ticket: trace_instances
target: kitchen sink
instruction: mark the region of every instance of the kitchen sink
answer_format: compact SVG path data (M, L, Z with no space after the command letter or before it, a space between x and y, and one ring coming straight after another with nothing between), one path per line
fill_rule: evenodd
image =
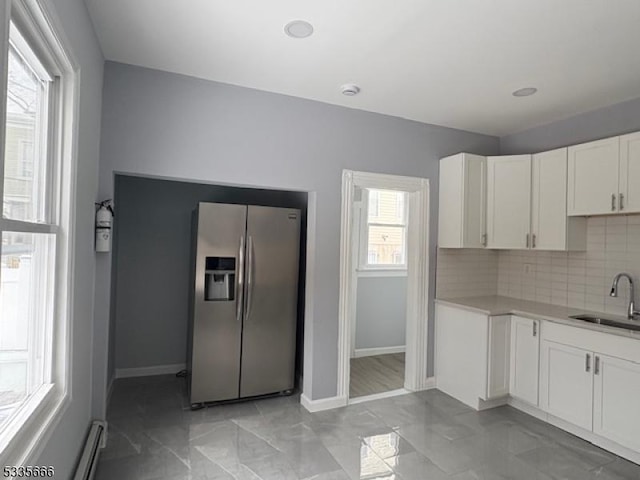
M571 316L570 318L583 321L590 323L599 324L629 330L640 331L640 322L634 323L621 321L598 317L599 316L588 315L579 315Z

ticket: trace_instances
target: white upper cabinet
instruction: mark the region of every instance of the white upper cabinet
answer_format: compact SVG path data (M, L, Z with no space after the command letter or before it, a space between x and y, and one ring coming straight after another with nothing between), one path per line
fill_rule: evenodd
M529 249L530 241L531 182L531 155L512 155L510 156L497 156L487 157L487 247L497 249Z
M568 152L568 214L572 216L607 214L616 213L618 209L618 204L620 165L619 153L620 149L620 136L569 147Z
M534 155L523 155L487 157L487 236L489 248L506 249L531 249L564 251L586 249L586 220L582 218L567 218L567 148L559 149Z
M439 194L439 218L438 245L443 248L482 248L486 238L485 234L486 164L486 157L464 153L440 159Z
M567 147L533 155L532 160L532 190L531 231L530 248L544 250L586 250L586 218L567 218Z
M609 138L532 155L514 155L485 157L463 153L440 160L439 246L445 248L531 249L566 251L586 249L586 219L582 216L640 213L640 131L632 134Z
M618 206L621 213L635 213L640 212L640 131L632 134L620 136L620 175L619 202Z

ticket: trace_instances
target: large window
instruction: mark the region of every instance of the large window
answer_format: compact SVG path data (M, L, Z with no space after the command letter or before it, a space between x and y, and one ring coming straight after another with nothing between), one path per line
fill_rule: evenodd
M363 207L360 253L360 269L406 269L407 205L407 194L401 191L373 189L364 189L363 194Z
M49 74L16 26L11 23L8 56L3 188L3 214L0 283L0 429L23 403L43 385L50 382L49 361L53 315L53 275L55 270L56 210L54 195L56 191L55 160L48 141L55 125L50 114L51 95L53 88L53 76Z
M44 12L32 10L36 4L22 0L12 0L8 43L2 43L4 64L0 70L7 75L2 101L0 160L2 215L0 219L0 422L0 458L7 461L26 455L60 408L67 395L66 375L68 318L68 265L71 192L71 129L75 96L70 95L74 85L69 62L52 31L43 29L47 24Z

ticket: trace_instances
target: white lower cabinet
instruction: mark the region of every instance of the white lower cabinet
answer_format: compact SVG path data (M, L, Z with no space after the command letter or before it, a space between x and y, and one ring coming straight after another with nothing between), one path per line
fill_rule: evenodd
M505 403L509 396L519 401L514 406L548 415L548 421L635 462L640 462L640 339L621 336L512 315L493 316L444 304L436 304L436 363L435 368L437 388L478 410Z
M539 356L540 334L539 321L515 316L511 316L510 341L510 373L509 392L511 396L535 406L538 406L539 374Z
M484 402L506 396L508 392L509 366L509 316L497 316L493 317L483 314L438 303L436 307L436 360L435 364L437 388L475 409L487 408Z
M624 447L640 453L640 409L639 405L640 393L640 363L593 351L602 347L611 353L623 355L638 346L628 344L629 339L620 339L612 340L610 335L590 332L587 343L593 350L587 350L547 340L542 340L540 387L540 407L549 414L571 423ZM602 342L598 342L598 334L602 338Z
M542 340L542 347L540 381L540 405L543 410L555 416L588 430L592 430L592 413L593 377L592 372L593 354L582 349L546 340Z
M593 431L597 434L616 442L633 450L640 451L640 364L596 353L594 367L594 400Z
M489 346L487 372L487 388L486 395L482 398L486 400L502 397L509 394L510 362L510 315L489 317Z

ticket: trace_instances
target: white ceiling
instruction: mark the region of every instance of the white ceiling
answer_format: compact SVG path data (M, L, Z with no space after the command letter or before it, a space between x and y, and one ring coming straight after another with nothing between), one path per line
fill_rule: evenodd
M243 86L431 123L500 136L640 96L640 1L634 0L183 0L86 0L107 59ZM282 27L292 19L304 19L314 24L314 35L304 40L285 37ZM339 91L340 84L355 82L363 89L357 97L345 97ZM532 97L514 98L510 92L525 86L536 86L540 91Z

